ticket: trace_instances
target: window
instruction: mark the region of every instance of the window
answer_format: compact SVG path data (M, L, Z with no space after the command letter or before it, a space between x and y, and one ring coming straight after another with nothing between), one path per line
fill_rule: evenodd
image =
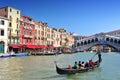
M18 29L18 25L17 23L17 27Z
M5 8L5 13L7 10L7 8Z
M17 18L16 20L17 24L19 22L19 18Z
M35 34L37 34L37 30L35 30Z
M28 35L28 31L27 30L23 33L26 35Z
M13 26L12 25L11 21L9 24L9 27Z
M40 40L40 37L37 38Z
M40 30L39 29L38 34L40 34Z
M10 7L10 12L12 12L12 9Z
M43 37L44 33L42 30L42 35Z
M9 20L12 21L12 16L11 17L10 15Z
M30 32L30 35L32 35L32 32Z
M44 26L42 26L42 30L44 30Z
M4 15L4 17L7 17L7 15Z
M4 25L4 20L1 20L1 24Z
M29 40L27 38L26 42L27 44Z
M20 25L22 25L22 21L20 21Z
M17 14L19 14L19 11L17 11Z
M1 30L1 36L4 36L4 30Z
M12 31L12 30L10 30L9 33L10 36Z
M35 39L37 39L37 36L35 36Z
M19 35L19 31L17 31L17 37Z

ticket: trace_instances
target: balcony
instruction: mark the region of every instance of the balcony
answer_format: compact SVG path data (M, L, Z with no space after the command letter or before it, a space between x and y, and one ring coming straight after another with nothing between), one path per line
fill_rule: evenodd
M24 34L24 38L33 38L35 36L32 35Z
M24 29L29 29L29 27L28 26L24 26Z
M34 22L33 21L25 20L21 20L22 22L31 23L29 24L34 24Z

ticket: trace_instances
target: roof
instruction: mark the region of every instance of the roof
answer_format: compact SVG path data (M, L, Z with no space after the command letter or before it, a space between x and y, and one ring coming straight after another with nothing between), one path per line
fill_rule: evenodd
M8 6L4 6L6 7L1 7L0 9L5 8L9 8L7 7L15 9L20 11L21 10Z
M8 20L8 18L1 16L0 17L1 19L5 19Z

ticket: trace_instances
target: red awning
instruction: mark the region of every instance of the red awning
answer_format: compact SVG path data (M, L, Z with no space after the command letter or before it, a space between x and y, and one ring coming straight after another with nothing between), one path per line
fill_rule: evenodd
M44 45L40 45L37 47L42 48L46 48L46 46Z
M56 48L53 46L47 46L47 48Z
M34 49L37 48L33 45L27 45L26 48L30 48Z
M12 48L21 48L17 45L11 45Z

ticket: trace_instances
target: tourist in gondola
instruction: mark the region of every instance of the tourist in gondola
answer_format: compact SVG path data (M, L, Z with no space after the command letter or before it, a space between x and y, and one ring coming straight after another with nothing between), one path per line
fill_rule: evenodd
M85 67L84 60L81 65L81 69L84 69Z
M94 62L91 60L89 60L89 64L91 68L92 67L94 66Z
M73 69L71 65L68 65L68 69L72 70Z
M80 70L81 67L81 62L80 60L78 64Z
M85 68L91 67L90 66L89 61L87 60L85 64Z
M78 65L76 60L75 63L73 67L74 69L78 69Z

